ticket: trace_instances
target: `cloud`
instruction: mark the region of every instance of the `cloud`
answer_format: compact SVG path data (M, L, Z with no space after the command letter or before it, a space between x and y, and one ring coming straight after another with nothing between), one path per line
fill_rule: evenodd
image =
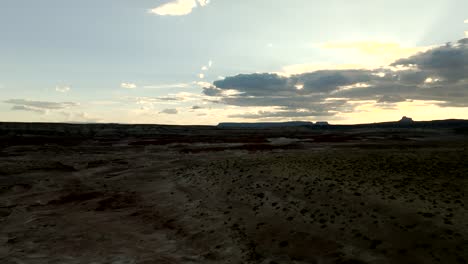
M165 109L160 112L160 113L164 114L168 114L173 115L178 114L178 110L176 109Z
M197 105L193 106L192 105L191 109L194 110L202 109L202 107Z
M283 76L288 77L292 75L295 75L304 73L308 73L321 70L336 70L359 69L373 69L375 66L368 66L360 64L311 64L308 63L304 64L296 64L284 66L280 72L277 72L277 74Z
M198 0L199 5L203 7L204 6L205 6L210 3L210 0Z
M58 92L65 93L69 92L71 89L71 87L69 86L56 86L55 90Z
M203 88L204 87L208 87L212 85L208 82L200 81L195 81L191 84L194 84L198 86L199 87Z
M359 52L363 54L372 55L390 55L393 57L397 56L397 58L413 55L417 53L428 49L425 47L405 47L398 43L393 42L373 41L352 41L350 42L331 42L322 44L322 47L326 49L335 49L354 50Z
M174 1L166 3L162 5L152 9L149 11L150 13L162 16L181 16L190 14L193 10L193 9L197 7L197 2L200 7L203 7L209 4L211 2L208 0L174 0Z
M149 108L162 103L167 104L178 104L184 102L191 102L203 100L207 98L207 96L202 95L193 93L183 92L179 92L179 93L164 95L166 96L148 97L143 97L129 98L130 100L135 102L137 104L146 107L144 108Z
M4 101L4 103L16 105L13 107L18 106L22 106L28 108L40 109L49 110L55 110L68 108L78 106L78 104L77 103L69 102L56 102L40 101L36 101L21 99L11 99ZM20 109L19 107L18 110Z
M89 114L85 112L69 112L63 111L59 113L65 117L65 121L67 122L74 123L93 123L102 122L102 119L95 117L94 117Z
M148 89L157 89L174 88L185 88L190 87L190 83L176 83L172 84L165 84L153 85L149 85L143 86L143 88Z
M368 40L366 41L331 42L320 44L319 47L326 51L338 52L339 55L354 58L359 62L360 66L353 69L358 69L362 68L369 69L375 68L387 65L398 59L408 57L428 50L433 47L407 47L395 42L378 41L372 40Z
M351 112L359 106L360 102L374 102L375 107L388 108L397 103L408 102L415 100L431 102L443 107L468 107L468 39L462 39L458 41L417 53L411 56L398 59L386 67L371 69L340 69L320 70L287 76L273 73L267 73L241 74L216 81L211 85L203 88L203 93L215 103L245 107L274 107L275 111L267 111L234 115L237 117L258 119L276 117L287 117L330 116ZM369 52L383 52L386 50L371 46Z
M222 80L218 80L214 82L214 87L221 89L231 89L236 90L247 95L267 95L274 91L279 92L283 90L287 86L288 80L286 77L281 77L276 74L272 74L266 73L260 74L254 73L256 74L241 74L231 77L227 77Z
M468 24L468 19L464 20L465 21L463 22Z
M334 114L328 113L304 111L278 111L274 112L266 111L259 111L256 113L243 113L230 115L227 117L232 118L254 119L277 118L279 117L284 118L291 118L312 117L320 117L331 116Z
M121 88L129 89L133 89L137 88L137 85L133 83L128 83L124 82L120 84Z
M406 101L406 99L398 95L384 95L376 102L381 103L393 103L402 102Z
M205 73L202 73L208 71L212 66L213 65L213 61L211 60L209 60L207 65L205 65L201 66L201 71L204 71L200 73L199 73L198 77L201 79L204 79L205 77Z
M13 106L12 106L11 110L18 111L27 111L34 112L42 114L43 114L47 111L44 109L29 106L21 105L15 105Z
M211 85L210 83L203 81L192 81L194 82L182 83L164 84L150 85L146 85L142 87L145 89L160 89L179 88L185 88L202 87L207 87Z
M21 99L11 99L4 101L4 103L13 104L11 110L16 111L26 111L33 112L41 114L45 114L50 111L61 110L70 108L78 106L78 103L68 102L52 102L40 101L36 101Z
M418 74L422 76L426 76L425 80L430 77L436 77L440 79L444 79L446 83L451 83L460 81L460 80L468 78L467 74L468 72L468 39L463 39L454 44L448 43L445 45L405 59L399 59L390 66L409 66L414 65L418 68L412 74Z

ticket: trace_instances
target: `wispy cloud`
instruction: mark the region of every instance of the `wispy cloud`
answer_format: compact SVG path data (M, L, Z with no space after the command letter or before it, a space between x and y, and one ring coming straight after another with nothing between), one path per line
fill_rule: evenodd
M165 84L147 85L143 86L144 89L159 89L178 88L187 88L200 87L202 88L211 86L211 83L202 81L192 81L194 82L180 83Z
M187 15L191 13L193 9L197 7L197 2L200 7L204 7L211 2L208 0L174 0L174 1L167 3L157 7L150 10L150 13L162 16L180 16Z
M163 110L159 113L165 114L169 114L173 115L178 114L178 110L176 109L165 109Z
M11 110L18 111L27 111L34 112L42 114L43 114L47 111L44 109L39 108L23 105L16 105L12 106Z
M18 111L27 111L39 113L43 114L50 110L60 110L78 106L79 104L71 102L55 102L41 101L37 101L21 99L11 99L4 101L4 103L13 104L11 110Z
M182 102L195 101L200 100L206 98L206 96L197 94L196 93L180 92L175 94L170 94L166 96L164 96L154 97L155 100L162 101L173 101Z
M62 109L77 106L79 105L77 103L69 102L55 102L41 101L37 101L21 99L11 99L4 101L4 102L8 104L20 105L38 108L47 109Z
M320 70L343 70L352 69L369 68L359 64L327 64L305 63L303 64L296 64L284 66L280 72L275 72L279 75L284 76L289 76L297 74L301 74ZM223 78L219 78L219 79L223 79L226 77L221 77Z
M207 64L208 65L203 65L201 68L201 70L206 72L207 71L212 67L213 63L212 59L211 61L210 59ZM204 79L205 78L205 74L202 72L203 73L199 73L199 77L200 79Z
M465 21L463 22L468 24L468 19L464 20Z
M192 83L196 85L197 85L197 86L202 88L206 87L210 87L211 85L211 83L202 81L196 81L194 82Z
M203 7L204 6L205 6L210 3L210 0L198 0L199 5Z
M124 82L122 83L121 84L121 88L129 89L133 89L137 88L137 85L133 83L130 83Z
M60 114L65 117L65 122L76 123L93 123L102 122L102 119L92 116L89 114L85 112L69 112L63 111L58 114Z
M71 87L69 86L56 86L55 90L58 92L65 93L69 92L71 89Z
M165 84L151 85L147 85L143 86L143 88L148 89L157 89L174 88L186 88L190 87L190 83L175 83L171 84Z

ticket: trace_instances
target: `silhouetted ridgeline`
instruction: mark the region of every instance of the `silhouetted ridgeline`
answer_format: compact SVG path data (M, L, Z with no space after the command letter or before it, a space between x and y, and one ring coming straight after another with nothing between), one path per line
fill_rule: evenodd
M300 127L306 127L312 129L331 130L335 129L372 128L444 128L468 128L468 120L451 119L447 120L421 121L414 122L411 118L403 117L400 121L392 122L385 122L364 124L346 125L337 125L329 124L326 122L318 122L314 124L313 122L288 122L266 123L258 122L260 123L222 123L218 124L217 128L232 129L254 128L259 129L277 128Z
M209 130L213 130L214 126L176 126L166 125L134 124L130 125L124 124L81 124L59 123L34 123L0 122L0 135L8 135L12 136L17 135L65 136L90 137L98 136L99 137L116 136L120 137L129 136L146 136L166 134L188 135L197 134L203 134Z
M335 125L332 127L342 127L365 128L429 128L427 129L435 128L433 129L440 128L468 128L468 120L449 119L447 120L421 121L404 122L398 121L400 122L387 122L366 124L348 125Z

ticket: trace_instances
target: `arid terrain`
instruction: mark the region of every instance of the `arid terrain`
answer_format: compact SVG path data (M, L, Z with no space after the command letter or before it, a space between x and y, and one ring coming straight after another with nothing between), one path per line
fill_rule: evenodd
M379 263L468 263L468 132L467 125L394 127L352 126L347 127L251 129L224 129L208 127L30 124L2 123L0 129L0 263L10 264L69 263L163 264L178 263L259 263L267 264L306 263Z

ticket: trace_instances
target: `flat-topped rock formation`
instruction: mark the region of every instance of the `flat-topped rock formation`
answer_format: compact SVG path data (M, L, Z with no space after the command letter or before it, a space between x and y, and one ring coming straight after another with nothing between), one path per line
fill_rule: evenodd
M216 126L222 128L268 128L289 127L294 127L311 126L315 124L313 122L303 121L293 121L291 122L267 122L245 123L232 123L226 122L220 123Z

